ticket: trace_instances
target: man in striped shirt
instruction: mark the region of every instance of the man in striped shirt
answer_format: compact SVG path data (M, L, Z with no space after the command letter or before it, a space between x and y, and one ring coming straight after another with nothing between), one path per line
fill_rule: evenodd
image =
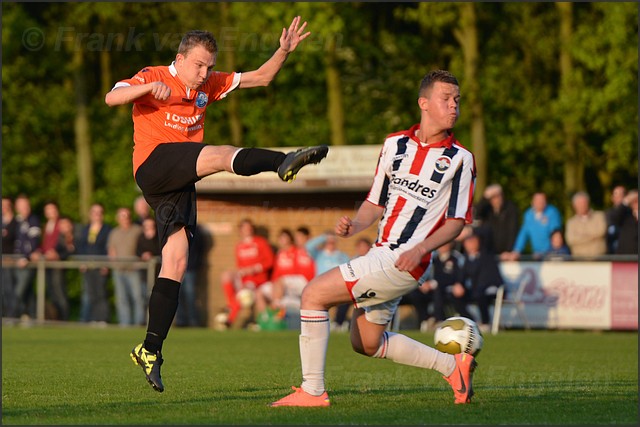
M473 154L458 142L451 131L458 118L460 94L457 79L447 71L438 70L428 73L422 80L419 91L420 122L409 129L389 135L384 142L370 192L353 220L346 216L339 219L335 227L336 234L347 238L366 229L379 219L377 240L369 252L315 278L305 288L302 294L300 348L303 381L300 388L293 387L294 392L275 402L270 406L330 406L324 382L325 359L330 329L328 311L330 307L351 301L355 306L351 331L351 343L356 352L372 357L391 359L398 363L439 371L452 386L456 403L467 404L473 395L472 376L476 363L472 356L465 353L454 355L444 353L400 334L387 331L387 325L392 319L402 296L422 284L431 258L431 252L443 244L456 238L466 223L472 222L472 204L476 172Z

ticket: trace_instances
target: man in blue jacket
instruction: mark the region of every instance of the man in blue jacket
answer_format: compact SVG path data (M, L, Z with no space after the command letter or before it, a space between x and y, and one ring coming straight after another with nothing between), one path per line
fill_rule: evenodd
M550 237L553 231L562 228L562 218L558 209L554 206L547 203L546 193L541 192L536 192L532 198L531 207L524 213L522 225L519 231L512 251L501 255L502 260L518 260L529 242L531 251L534 257L542 257L550 248Z

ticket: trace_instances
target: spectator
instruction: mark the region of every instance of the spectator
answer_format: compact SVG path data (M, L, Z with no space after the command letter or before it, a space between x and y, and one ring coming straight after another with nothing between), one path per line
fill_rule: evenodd
M196 305L197 293L198 274L203 264L203 259L207 249L205 240L206 232L201 225L196 224L194 233L189 250L188 262L182 284L180 288L179 301L176 314L176 326L200 326L199 316Z
M630 190L623 200L623 202L617 207L613 216L613 222L617 227L619 231L619 236L618 243L615 254L638 254L638 190Z
M143 195L139 195L134 201L133 207L135 215L135 223L142 226L144 220L151 217L151 208L145 199Z
M625 186L619 185L613 188L611 195L611 206L605 212L607 223L607 254L615 254L616 252L619 235L619 231L618 224L615 223L615 218L617 207L621 205L627 193Z
M116 312L118 317L118 321L121 326L134 325L144 325L146 321L145 306L146 292L138 270L130 267L118 267L113 269L113 274L115 289ZM107 243L108 256L113 260L137 261L136 246L142 230L141 226L132 222L131 212L129 208L122 207L117 210L116 218L118 225L111 231Z
M308 227L304 226L299 226L294 233L294 241L296 246L305 250L306 252L306 244L310 238L310 231Z
M464 264L463 269L465 281L465 286L468 292L467 302L472 302L477 304L480 314L480 318L479 327L482 333L490 331L490 323L489 306L494 301L498 288L504 283L496 257L492 252L481 251L481 245L480 238L476 233L472 233L463 241L464 253Z
M250 219L242 219L239 224L239 229L240 240L235 247L236 270L222 272L221 282L227 305L226 325L236 328L243 326L236 323L236 318L241 308L246 307L252 307L255 300L255 290L268 281L274 260L274 253L268 241L263 237L256 235L256 227Z
M607 229L606 218L604 212L592 210L590 206L590 196L585 192L580 191L574 194L572 198L572 204L575 215L567 220L565 235L565 239L573 257L594 257L605 255L607 251L606 241Z
M35 316L35 298L33 290L33 284L35 276L35 269L27 267L32 254L39 246L41 235L40 221L39 217L32 213L30 201L27 195L20 195L16 198L15 203L17 226L17 233L14 245L14 253L20 257L16 260L15 281L15 302L14 311L12 317L20 317L26 320Z
M54 261L63 260L67 258L69 254L65 240L65 236L61 234L60 227L60 214L58 204L53 201L49 201L44 206L44 216L46 221L40 246L31 254L31 260L36 261L43 259L47 261ZM46 268L45 272L46 294L50 299L57 313L58 320L68 320L69 312L69 305L64 276L64 270L57 268Z
M501 259L506 260L515 260L519 259L524 250L527 243L530 243L532 253L534 257L538 258L550 250L550 236L552 231L562 227L562 218L558 209L553 205L547 203L546 193L541 192L537 192L532 197L531 207L526 211L512 251L501 254Z
M99 324L105 324L109 321L110 313L107 283L109 269L105 267L99 268L91 268L81 267L82 279L82 289L80 321L85 322L95 322ZM107 255L107 242L112 229L110 225L104 223L104 207L99 203L93 203L89 210L89 222L81 228L76 246L78 255L89 257L103 257Z
M2 255L10 255L14 254L14 250L18 224L13 209L13 201L8 197L2 197ZM10 315L14 312L15 299L14 292L15 281L13 268L3 266L2 271L2 317L6 317Z
M571 256L571 252L569 248L565 243L564 236L562 230L558 229L553 231L550 238L551 246L550 250L546 253L544 258L548 260L563 260L568 258Z
M143 220L141 225L142 231L138 237L136 245L136 256L140 258L143 261L148 261L155 257L160 257L161 253L157 236L156 222L154 218L148 217ZM140 270L141 285L145 299L146 301L147 294L147 290L146 286L148 277L147 278L148 273L147 269ZM157 262L154 274L154 281L160 271L160 264Z
M316 263L316 275L319 275L349 260L349 256L337 248L337 239L334 232L330 231L326 231L326 232L308 241L305 246L307 251Z
M285 228L281 230L278 239L278 250L275 256L273 271L269 282L260 287L256 293L256 307L257 319L265 318L269 311L277 311L281 313L279 317L283 319L287 313L299 317L300 297L305 286L316 274L314 261L309 255L305 249L295 245L294 237L290 230Z
M356 241L354 245L355 251L355 257L363 256L367 254L373 243L372 242L369 238L365 237L361 237L356 240Z
M517 206L510 200L505 199L502 188L500 184L493 184L486 187L482 198L476 207L476 214L480 224L479 226L488 229L488 246L493 253L498 254L506 253L511 251L515 243L519 228L519 214Z
M435 322L427 322L428 329L443 321L448 317L445 309L449 304L457 314L464 317L472 318L467 309L467 290L464 285L465 281L464 274L464 264L465 258L459 251L455 250L455 241L451 241L439 247L436 251L432 260L432 279L426 282L421 287L426 286L426 289L433 289L433 313ZM421 324L421 331L424 327Z

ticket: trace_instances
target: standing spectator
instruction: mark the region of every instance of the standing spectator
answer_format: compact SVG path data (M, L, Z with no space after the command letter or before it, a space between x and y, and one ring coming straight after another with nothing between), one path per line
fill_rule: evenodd
M616 254L617 244L620 234L618 226L615 221L617 208L621 205L627 193L626 187L622 185L618 185L613 188L611 195L611 205L605 212L607 223L607 254Z
M551 232L562 227L562 218L560 212L554 205L548 204L546 194L542 192L537 192L532 197L531 207L525 211L522 224L518 234L512 251L501 254L501 259L506 260L517 260L523 252L527 243L530 243L532 253L535 258L542 257L550 248L550 238Z
M575 215L567 220L565 235L566 242L570 249L572 256L594 257L605 255L607 251L606 241L607 229L606 217L603 211L593 211L590 206L590 196L585 192L579 191L572 196L572 204Z
M137 224L142 226L144 220L151 217L151 208L145 199L143 195L138 195L134 201L133 208L135 214L135 218L134 222Z
M17 221L15 215L11 198L7 197L2 197L2 255L14 255L14 249L17 233ZM14 269L11 267L3 266L2 271L2 317L7 317L13 313L15 301L14 290L15 281L14 276Z
M615 254L638 254L638 190L630 190L621 203L616 209L613 216L613 222L617 227L619 231L619 238Z
M35 276L35 269L26 267L32 254L39 246L41 235L40 221L39 217L32 213L30 201L26 195L22 194L16 198L15 203L17 226L17 233L13 252L19 256L16 262L15 279L15 302L14 311L12 317L20 317L26 319L35 317L35 297L33 288L33 284Z
M160 257L161 254L157 237L156 220L151 217L147 217L141 222L142 231L138 237L136 245L136 255L143 261L148 261L155 257ZM146 302L147 297L147 278L148 273L147 269L142 269L140 273L142 293ZM160 271L160 265L159 262L156 266L154 273L154 279Z
M550 238L551 246L549 251L545 254L544 259L549 260L563 260L571 257L571 252L569 248L565 243L564 236L562 230L558 229L553 231Z
M105 324L109 321L110 311L107 284L109 269L105 267L97 268L91 268L81 267L82 279L82 289L80 321L85 322L96 322L100 324ZM89 209L89 222L81 228L76 246L77 254L86 257L103 257L107 255L107 241L112 229L110 225L104 223L104 206L99 203L93 203Z
M255 226L250 219L242 219L238 227L240 239L235 248L236 270L222 272L221 282L227 305L227 318L226 322L228 326L235 325L236 318L242 306L252 306L255 299L255 290L269 280L270 275L274 260L274 253L272 247L266 239L257 235ZM242 298L243 295L249 296L246 299ZM240 290L242 292L238 298Z
M44 206L44 216L46 220L40 246L31 254L31 261L37 261L42 258L48 261L56 261L66 259L69 255L66 243L63 236L60 231L60 214L58 204L53 201L49 201ZM46 293L56 310L57 314L59 320L68 320L69 312L69 305L63 269L55 268L46 268L45 273Z
M482 198L478 203L476 207L476 212L477 218L480 222L479 227L488 228L488 241L487 245L493 253L500 254L511 251L515 243L519 228L519 214L517 206L510 200L505 199L501 184L493 184L486 187Z
M196 305L198 276L203 264L203 260L206 249L205 239L206 233L202 226L196 224L193 238L189 250L189 256L187 266L181 287L180 288L179 302L176 314L176 326L200 326L200 321L198 311Z
M431 280L426 282L423 286L433 289L434 318L436 323L444 321L447 317L445 309L446 305L451 305L457 314L464 317L472 318L467 309L468 292L465 286L464 268L465 258L460 252L454 249L455 245L455 240L444 244L437 249L433 258L431 267L433 272Z
M139 270L129 267L118 267L113 269L113 274L115 289L116 312L118 317L118 321L121 326L134 325L144 325L146 319L145 312L145 294ZM136 246L142 230L141 226L132 222L131 209L122 207L117 210L116 216L117 226L111 231L107 243L107 249L109 257L114 260L137 261Z
M464 254L464 264L463 268L465 284L465 287L469 294L467 301L476 303L480 312L480 318L479 327L482 333L490 330L490 320L489 307L494 300L498 289L504 283L495 254L491 252L481 250L481 245L480 236L475 233L473 233L463 240Z

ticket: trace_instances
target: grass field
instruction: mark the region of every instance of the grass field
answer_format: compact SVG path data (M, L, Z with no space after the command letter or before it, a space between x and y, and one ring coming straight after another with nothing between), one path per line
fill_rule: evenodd
M331 408L270 408L266 404L287 394L292 386L301 383L297 331L268 332L232 331L219 332L205 329L173 329L165 344L162 374L166 389L164 393L155 393L147 383L140 368L133 364L127 353L144 337L144 328L124 329L113 327L100 329L78 326L49 326L25 327L4 325L2 329L2 423L30 425L103 424L211 425L218 424L270 425L339 424L414 425L427 424L507 424L638 424L638 332L505 331L496 336L485 336L485 345L477 360L479 365L474 378L475 397L470 405L454 405L452 390L437 372L399 365L387 360L370 359L352 352L345 333L332 333L327 358L327 386L332 402ZM406 330L407 335L432 345L433 335Z

